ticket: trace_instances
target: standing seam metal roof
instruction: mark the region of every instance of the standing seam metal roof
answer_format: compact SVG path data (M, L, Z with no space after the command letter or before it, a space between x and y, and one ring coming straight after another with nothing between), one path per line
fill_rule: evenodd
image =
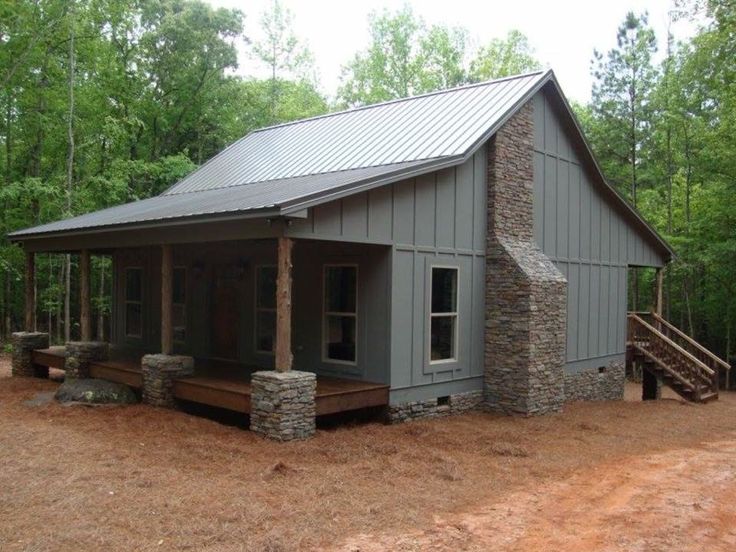
M255 131L235 143L164 193L169 195L326 173L461 155L537 84L545 74L539 72L531 74L414 97L323 116Z
M527 74L388 102L284 124L255 131L236 142L159 196L12 233L12 240L64 232L79 232L196 217L235 216L276 216L292 214L307 207L362 190L461 163L492 135L518 107L549 81L553 84L603 185L639 227L650 233L668 256L675 253L656 232L605 180L574 115L552 72Z
M279 215L298 209L316 197L334 197L337 193L371 182L386 182L459 163L526 98L539 88L553 74L549 71L516 76L343 111L257 130L232 144L159 196L15 232L9 235L14 238L199 216L266 211Z

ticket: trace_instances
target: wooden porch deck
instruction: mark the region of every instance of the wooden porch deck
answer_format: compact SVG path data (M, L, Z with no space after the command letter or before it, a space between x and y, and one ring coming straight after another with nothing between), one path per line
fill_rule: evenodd
M250 375L254 368L246 365L214 362L210 361L195 361L195 376L175 380L174 393L178 399L249 414L251 409L251 394ZM325 415L371 407L387 405L389 398L389 386L384 384L321 376L317 376L316 405L317 415ZM90 372L93 377L125 384L135 389L142 389L142 379L140 361L135 359L119 359L93 362L90 366ZM63 346L33 351L33 361L39 365L63 369L65 351Z

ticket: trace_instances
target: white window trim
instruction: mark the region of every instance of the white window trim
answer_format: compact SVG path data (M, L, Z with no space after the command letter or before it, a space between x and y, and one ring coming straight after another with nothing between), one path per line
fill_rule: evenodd
M188 279L188 271L186 266L182 265L176 265L172 268L175 270L180 269L184 271L184 295L185 303L174 303L172 297L172 308L175 306L179 306L183 307L184 319L184 324L185 340L174 339L175 343L185 343L186 341L188 330L189 330L188 325L187 307L188 291L187 287ZM173 321L173 314L172 316L172 323ZM172 277L173 279L173 272Z
M429 313L428 324L427 344L428 350L427 352L430 365L454 364L458 362L459 325L460 285L460 268L457 266L432 264L430 267L429 296L428 309ZM432 313L433 272L435 268L442 269L450 269L455 271L456 275L455 286L456 284L455 295L456 302L454 311L438 313ZM453 352L453 357L444 359L432 360L432 338L431 329L432 319L437 317L446 318L454 318L454 331L452 348Z
M255 266L254 283L254 325L253 323L254 332L253 336L254 340L254 349L256 353L269 356L275 356L275 334L274 337L274 350L270 351L258 349L258 314L261 312L272 312L275 314L277 310L276 307L272 308L258 307L258 291L259 273L262 268L277 268L277 265L273 264L260 264Z
M323 265L322 282L322 325L321 348L321 360L325 363L352 366L357 366L358 362L358 358L359 334L358 329L359 269L358 264L354 263L327 263ZM356 280L355 285L355 313L331 311L326 311L326 276L328 268L340 268L342 267L350 267L355 269ZM355 320L355 361L349 361L329 358L327 351L327 322L329 316L353 317Z
M131 338L142 339L143 335L143 298L144 294L143 285L143 266L126 266L124 269L124 322L123 327L126 338ZM140 287L141 299L136 301L129 300L127 295L128 285L127 275L130 270L139 270L141 275L140 282ZM128 333L128 326L127 322L128 318L128 304L138 304L140 307L140 326L141 330L139 334L132 334Z

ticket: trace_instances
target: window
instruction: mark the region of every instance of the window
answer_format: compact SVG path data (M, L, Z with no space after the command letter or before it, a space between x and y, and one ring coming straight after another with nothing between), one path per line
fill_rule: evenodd
M256 270L256 312L255 329L256 351L263 353L273 353L275 348L276 320L276 291L277 269L275 266L259 266Z
M431 276L431 302L430 325L430 362L456 361L457 324L458 312L457 288L458 268L432 267Z
M125 334L129 337L142 337L142 268L126 268L125 273Z
M324 269L324 306L323 333L323 356L324 360L348 364L356 364L357 305L357 265L326 265Z
M173 272L173 281L172 286L173 290L172 305L172 318L173 336L175 341L184 342L186 339L186 267L174 267Z

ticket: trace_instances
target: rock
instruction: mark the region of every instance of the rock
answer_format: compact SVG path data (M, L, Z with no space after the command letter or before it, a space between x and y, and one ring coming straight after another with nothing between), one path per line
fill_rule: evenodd
M59 402L66 403L74 402L88 404L131 404L137 402L137 398L131 388L126 385L99 379L71 379L63 383L56 392L55 397Z

